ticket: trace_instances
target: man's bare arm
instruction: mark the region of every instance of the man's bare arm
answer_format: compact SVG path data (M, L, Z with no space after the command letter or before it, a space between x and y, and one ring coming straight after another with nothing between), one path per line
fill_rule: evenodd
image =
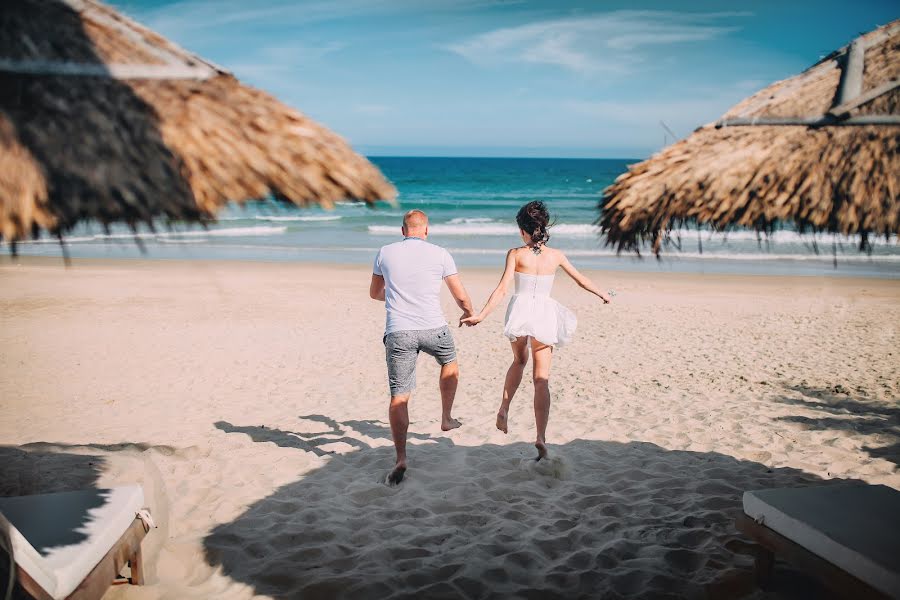
M381 301L385 301L385 282L383 276L372 274L370 286L370 298Z
M473 309L470 298L458 274L454 274L444 278L444 280L451 294L459 307L463 312L461 319L469 316L473 313Z

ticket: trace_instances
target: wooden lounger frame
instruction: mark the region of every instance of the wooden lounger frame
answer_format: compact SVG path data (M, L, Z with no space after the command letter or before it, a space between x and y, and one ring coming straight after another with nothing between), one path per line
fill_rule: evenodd
M127 580L134 585L143 585L144 581L141 550L141 543L146 534L144 525L140 518L136 518L129 527L107 553L71 594L67 596L67 600L99 600L119 576L119 572L126 563L130 565L131 577ZM16 564L17 583L26 592L36 600L52 600L52 596L36 583L29 574Z
M775 555L798 568L815 576L839 596L854 600L864 598L876 600L883 599L889 600L889 597L844 570L762 524L758 523L746 514L742 514L736 518L736 527L763 547L755 554L755 567L757 583L762 589L767 589L771 586Z

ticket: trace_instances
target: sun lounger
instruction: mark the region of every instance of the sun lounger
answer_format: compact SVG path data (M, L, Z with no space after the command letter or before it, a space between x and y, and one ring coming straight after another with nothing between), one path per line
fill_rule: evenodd
M14 557L16 582L26 592L38 600L69 598L83 600L100 598L117 577L126 562L130 565L130 582L139 585L143 583L141 560L141 542L152 523L147 512L143 510L144 500L142 487L132 486L5 498L0 498L0 524L5 544Z
M759 581L764 587L770 582L774 554L820 578L831 588L849 598L900 598L900 492L882 485L842 484L816 487L775 489L745 492L743 499L744 514L737 519L737 527L765 548L757 558L757 573Z

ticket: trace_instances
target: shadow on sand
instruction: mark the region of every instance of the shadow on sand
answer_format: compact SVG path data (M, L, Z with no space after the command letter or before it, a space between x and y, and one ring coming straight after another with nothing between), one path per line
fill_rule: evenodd
M817 388L805 386L791 386L790 389L803 395L801 399L790 397L775 398L779 403L795 405L822 412L824 416L818 417L794 416L780 417L776 420L798 423L809 429L841 431L856 435L874 436L881 445L872 447L862 447L872 458L882 458L900 466L900 407L882 402L867 399L862 396L854 397L842 385L831 388Z
M410 450L410 470L402 485L392 488L382 483L394 460L391 446L372 447L354 436L377 440L391 437L387 425L374 421L337 423L324 417L312 416L332 429L325 436L229 426L253 439L314 452L329 441L355 439L351 452L331 455L325 465L254 504L233 521L216 527L204 540L207 561L258 593L279 598L510 598L631 598L738 597L753 590L752 557L755 548L733 528L744 490L823 483L821 479L791 468L774 468L712 452L671 451L649 443L577 440L551 448L551 460L535 463L531 444L456 446L447 438L418 434ZM787 597L822 597L822 590L813 582L781 565L776 572L776 588Z
M95 487L103 468L104 460L101 456L86 454L71 454L50 449L42 449L40 444L32 444L22 447L0 446L0 497L16 496L70 491Z

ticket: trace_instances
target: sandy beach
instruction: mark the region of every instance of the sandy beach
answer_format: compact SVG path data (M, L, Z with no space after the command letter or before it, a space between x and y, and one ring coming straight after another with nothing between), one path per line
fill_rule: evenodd
M811 584L781 564L778 594L754 589L749 542L733 526L744 490L855 479L900 488L900 282L893 280L591 272L591 278L618 294L607 307L558 274L554 295L580 318L574 342L554 355L549 461L534 462L530 380L526 377L512 406L508 436L494 429L494 418L511 352L502 334L502 309L474 329L454 330L462 372L455 412L464 427L441 433L436 365L428 356L420 356L417 388L410 405L410 471L400 487L383 485L392 461L383 344L384 306L367 298L369 268L319 264L180 261L78 261L68 270L56 259L27 259L16 265L3 258L0 271L0 495L13 495L140 482L159 526L144 541L148 586L113 586L107 598L392 597L804 598ZM477 306L482 304L499 277L499 269L469 269L461 274ZM447 293L444 308L451 321L459 315Z

